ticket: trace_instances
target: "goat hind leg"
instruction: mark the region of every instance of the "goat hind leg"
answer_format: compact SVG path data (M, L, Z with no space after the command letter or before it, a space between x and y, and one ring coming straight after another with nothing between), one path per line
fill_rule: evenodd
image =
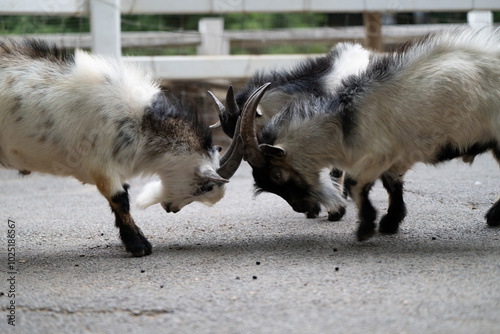
M357 237L359 241L363 241L368 239L372 237L375 233L375 221L377 214L376 210L371 203L368 196L371 189L373 185L373 182L363 184L356 184L350 188L350 192L351 196L354 200L358 209L359 220L359 225L357 233Z
M390 173L384 173L381 177L384 187L387 191L389 196L389 204L387 212L382 218L379 224L379 232L386 234L393 234L397 233L400 223L406 217L406 206L403 199L403 181L402 181L404 174L401 174L395 177Z
M347 186L344 184L345 180L345 172L334 168L335 169L332 169L330 173L330 177L332 181L334 184L338 184L339 190L344 198L347 199ZM331 221L338 221L345 215L346 209L345 207L341 207L338 211L334 212L328 212L328 220Z
M493 227L497 227L500 226L500 199L497 199L497 200L493 205L488 211L485 216L488 225ZM496 148L492 150L493 155L497 162L500 164L500 148Z

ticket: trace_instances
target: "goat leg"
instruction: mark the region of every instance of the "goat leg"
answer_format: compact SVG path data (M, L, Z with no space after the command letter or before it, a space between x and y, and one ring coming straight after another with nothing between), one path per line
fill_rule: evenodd
M386 172L381 177L384 187L387 191L389 196L389 204L387 212L380 221L379 226L379 232L386 234L393 234L397 233L400 223L406 217L406 206L403 197L403 183L402 179L404 174L394 177L392 173Z
M352 197L355 202L358 209L359 225L357 233L357 237L359 241L363 241L368 239L372 237L375 233L375 221L377 213L370 201L368 195L373 185L373 181L368 183L361 184L357 183L352 186L350 192Z
M125 246L127 251L133 254L133 256L140 257L152 254L152 246L143 234L139 227L135 223L130 213L130 208L128 192L128 184L123 185L124 191L116 194L111 199L110 204L111 208L115 215L115 224L119 229L121 239Z

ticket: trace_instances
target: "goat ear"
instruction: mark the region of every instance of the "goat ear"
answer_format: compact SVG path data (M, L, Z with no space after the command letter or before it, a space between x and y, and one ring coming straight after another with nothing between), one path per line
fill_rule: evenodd
M218 184L228 183L230 181L226 179L221 177L212 167L204 165L197 168L196 173L199 176L205 179L207 179L214 182Z
M286 152L283 148L276 146L265 144L260 144L259 146L261 150L264 154L278 158L282 158L286 156Z

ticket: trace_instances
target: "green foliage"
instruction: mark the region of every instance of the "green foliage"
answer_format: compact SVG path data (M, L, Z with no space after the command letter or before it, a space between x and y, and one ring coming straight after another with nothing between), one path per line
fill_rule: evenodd
M27 34L37 34L60 33L69 33L90 32L90 26L89 19L85 17L72 17L46 16L12 16L2 15L0 18L0 34L8 35Z
M259 13L236 13L223 15L226 30L263 30L293 28L316 27L350 24L362 25L360 14L291 13L281 14ZM0 35L33 34L66 33L90 33L90 23L88 17L25 16L0 16ZM205 17L220 17L220 15L122 15L121 20L121 31L171 31L198 30L198 21ZM276 46L270 46L262 48L232 47L231 54L262 53L322 53L327 51L330 46L319 44L306 45L285 44ZM161 48L145 48L124 50L124 54L135 55L185 55L196 54L196 47L165 47ZM426 21L430 23L466 23L466 13L429 13L426 17ZM414 16L410 13L398 13L395 20L400 24L409 24L414 23ZM500 12L494 12L494 22L500 22Z

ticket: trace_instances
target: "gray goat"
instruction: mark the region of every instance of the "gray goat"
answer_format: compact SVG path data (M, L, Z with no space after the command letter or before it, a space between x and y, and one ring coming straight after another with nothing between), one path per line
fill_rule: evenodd
M156 81L147 73L132 66L77 50L74 54L57 48L38 40L25 39L19 42L10 41L0 42L0 163L7 168L19 170L24 175L33 171L63 176L72 176L84 183L93 184L108 201L115 216L122 240L127 250L135 256L149 255L152 251L152 247L130 215L127 179L137 175L157 175L160 180L146 185L136 202L143 208L160 202L166 212L176 212L194 200L212 205L223 197L225 185L238 166L240 157L229 149L219 163L219 147L213 146L210 129L199 122L195 114L171 95L161 91Z
M256 129L258 140L262 140L261 136L262 128L287 104L304 99L315 98L321 98L334 92L346 77L358 74L365 70L373 53L358 44L344 43L339 43L325 55L309 58L294 65L295 66L257 72L235 96L231 86L228 90L225 104L221 103L213 94L209 92L217 105L220 121L223 130L228 136L232 137L236 127L237 120L245 103L253 92L262 85L268 82L271 84L257 107L256 120ZM276 189L276 194L284 198L296 211L306 212L309 219L317 216L320 210L320 204L308 197L301 191L281 187ZM346 190L343 186L344 176L340 170L333 169L328 177L328 168L322 172L322 185L326 192L332 192L332 184L338 184L341 192ZM345 207L339 209L328 207L328 219L332 221L340 220L345 212Z
M376 211L367 197L375 180L381 178L386 189L390 189L388 213L380 221L379 232L396 233L407 212L402 196L404 174L417 162L436 164L458 157L471 163L476 155L491 150L496 160L500 160L500 32L490 28L478 29L465 26L429 34L420 39L401 45L393 53L373 55L364 71L345 78L334 93L320 98L311 98L284 104L281 111L264 126L259 137L256 131L255 116L259 103L269 85L264 85L255 92L245 106L242 114L241 131L246 159L252 167L256 186L262 191L279 192L284 190L299 192L322 203L327 202L330 207L341 206L338 196L325 196L319 175L322 168L334 167L346 171L349 177L347 183L349 192L358 209L360 223L357 236L360 241L370 238L375 232ZM489 226L500 226L500 200L485 214Z

